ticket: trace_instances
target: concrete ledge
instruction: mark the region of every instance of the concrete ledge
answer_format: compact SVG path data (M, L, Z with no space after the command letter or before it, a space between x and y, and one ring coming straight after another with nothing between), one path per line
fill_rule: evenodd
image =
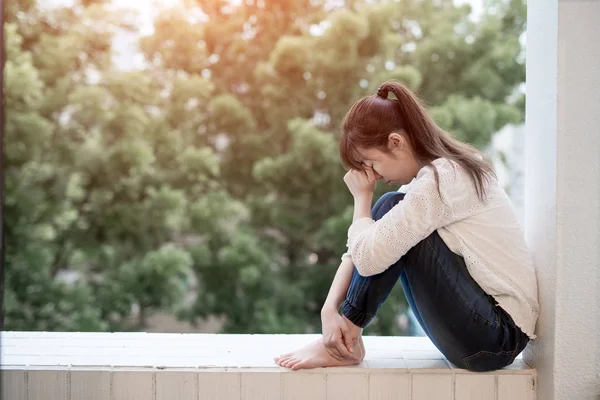
M14 400L52 399L62 400L173 399L257 400L262 399L371 399L375 400L394 399L534 400L537 372L520 359L505 369L491 373L473 373L452 367L427 338L403 337L364 337L367 357L360 365L349 367L323 368L304 371L292 371L276 366L272 357L304 345L316 339L319 335L222 335L200 334L109 333L16 332L1 332L2 398Z

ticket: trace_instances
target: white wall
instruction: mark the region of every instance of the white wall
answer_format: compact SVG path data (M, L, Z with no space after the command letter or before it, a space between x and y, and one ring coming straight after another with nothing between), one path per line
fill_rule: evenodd
M493 162L497 177L500 184L507 192L512 203L520 223L524 225L524 193L525 145L525 124L518 125L507 125L493 135L489 153L490 158Z
M171 334L136 332L0 332L0 398L8 400L123 400L127 399L182 400L381 400L536 400L536 372L520 360L503 370L478 373L452 367L428 338L364 336L367 357L357 366L291 371L276 365L272 357L313 343L321 335L185 334Z
M537 329L538 338L525 355L539 370L539 399L548 400L596 399L600 391L600 1L528 0L527 64L526 165L526 234L534 255L538 274L541 314Z

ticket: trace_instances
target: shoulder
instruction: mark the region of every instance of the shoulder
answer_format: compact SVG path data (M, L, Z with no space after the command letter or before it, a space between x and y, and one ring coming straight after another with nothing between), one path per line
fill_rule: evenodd
M456 183L457 180L469 179L470 177L468 173L461 165L454 161L444 158L437 158L428 165L424 166L418 173L416 178L418 179L435 180L436 174L439 180L440 184L452 183Z
M420 182L421 186L429 186L434 185L442 198L451 198L470 199L474 201L479 198L473 176L470 172L458 163L452 160L445 158L438 158L420 170L415 181ZM490 176L489 179L484 180L484 186L488 196L493 195L494 189L498 184L494 176Z
M438 158L418 171L417 175L409 187L408 194L420 198L424 197L429 199L428 201L441 201L446 204L449 203L449 199L453 197L457 186L462 186L461 181L463 180L460 165L445 158Z

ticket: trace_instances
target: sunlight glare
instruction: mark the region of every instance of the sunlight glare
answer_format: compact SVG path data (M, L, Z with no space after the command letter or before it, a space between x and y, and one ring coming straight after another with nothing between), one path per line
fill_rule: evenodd
M123 3L120 5L133 7L138 9L143 8L151 8L168 6L172 6L182 2L182 0L116 0L114 4Z

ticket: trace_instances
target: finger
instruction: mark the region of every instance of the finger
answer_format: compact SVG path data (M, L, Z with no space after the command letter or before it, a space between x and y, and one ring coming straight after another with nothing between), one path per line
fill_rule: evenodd
M344 340L339 340L336 344L336 349L342 358L351 359L355 358L355 355L350 351L348 349Z
M344 343L342 342L340 342L336 347L335 349L337 354L342 358L347 358L351 356L351 355L348 351Z
M360 357L359 356L353 353L353 351L356 345L357 341L357 339L352 337L352 336L347 328L342 328L342 340L346 351L347 357L349 357L354 359L358 359Z
M352 353L356 343L356 341L351 338L352 337L346 336L345 339L345 343L347 347L348 351Z
M345 344L344 347L344 355L342 359L345 360L351 360L360 361L360 359L358 355L348 351L345 347Z
M345 175L344 174L343 181L347 183L350 178L352 170L348 171Z
M337 339L332 339L328 340L325 344L326 349L332 354L332 356L338 359L342 359L346 356L343 355L338 348L338 343L342 342L341 341L341 337Z
M377 181L378 177L375 171L371 168L370 168L366 170L367 174L367 178L369 182Z
M331 356L338 360L347 360L349 356L348 354L344 352L345 353L340 352L340 350L336 348L335 348L330 352Z
M340 324L341 337L341 341L345 348L348 352L351 352L351 348L348 344L348 340L351 340L351 338L349 330L346 324L342 323L343 324Z

